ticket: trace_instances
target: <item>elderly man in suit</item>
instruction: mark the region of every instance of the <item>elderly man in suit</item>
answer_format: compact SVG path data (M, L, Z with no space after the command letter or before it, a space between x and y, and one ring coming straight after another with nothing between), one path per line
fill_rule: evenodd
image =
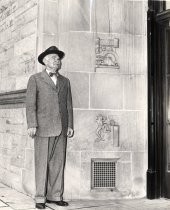
M64 181L64 172L66 152L67 137L72 137L74 132L73 129L73 113L71 91L69 79L68 79L57 72L61 69L61 61L65 54L56 47L55 46L51 46L38 56L38 61L47 68L41 72L32 75L28 81L26 101L26 112L28 128L28 135L34 138L35 154L35 170L36 192L35 198L36 208L43 209L45 208L45 202L54 203L60 206L68 206L67 202L63 201Z

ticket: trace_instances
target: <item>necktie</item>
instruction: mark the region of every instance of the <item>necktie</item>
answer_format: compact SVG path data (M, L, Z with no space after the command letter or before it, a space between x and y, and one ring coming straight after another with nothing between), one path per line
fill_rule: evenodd
M49 76L52 77L55 75L57 78L57 73L55 73L49 72Z

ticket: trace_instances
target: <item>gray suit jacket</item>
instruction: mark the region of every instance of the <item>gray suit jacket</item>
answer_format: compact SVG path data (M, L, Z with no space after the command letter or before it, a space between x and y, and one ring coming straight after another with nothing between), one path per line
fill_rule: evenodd
M27 88L26 103L26 110L27 122L28 128L32 128L37 127L36 135L43 137L58 136L62 132L66 136L68 127L71 127L73 130L73 111L72 102L71 89L69 79L59 74L57 78L57 88L45 70L35 74L31 76L28 82Z

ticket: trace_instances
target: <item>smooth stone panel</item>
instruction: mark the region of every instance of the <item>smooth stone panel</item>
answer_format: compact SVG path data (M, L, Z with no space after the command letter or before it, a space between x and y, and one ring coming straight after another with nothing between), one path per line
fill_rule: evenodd
M23 39L18 42L17 41L14 45L14 56L16 56L24 54L24 53L35 49L36 47L36 34L32 34L34 35L31 35Z
M147 156L146 152L132 152L132 188L133 196L136 197L142 197L146 196L146 180L147 162Z
M70 26L70 31L89 31L90 29L90 0L70 0L69 3L69 12L70 18L69 16Z
M134 2L132 1L127 1L125 0L124 3L124 11L123 16L124 22L123 26L124 32L125 33L133 34L134 32L134 15L133 6ZM138 19L137 16L136 18Z
M82 32L72 32L68 33L60 34L60 48L63 49L66 54L66 55L64 59L66 63L65 66L66 71L71 71L86 72L90 72L94 71L95 53L95 49L94 42L95 44L94 38L92 33Z
M26 149L25 152L25 167L24 168L30 171L34 171L34 150L30 149Z
M123 107L123 81L121 76L118 76L110 74L106 74L102 73L98 74L97 73L95 74L91 74L90 77L90 106L91 108L104 109L122 109Z
M58 10L60 18L59 21L59 30L61 33L64 32L68 32L69 30L70 17L69 10L69 0L61 0L63 1L59 1L59 10Z
M94 113L90 111L84 110L75 110L74 113L74 135L70 140L69 138L68 144L67 146L69 151L77 151L88 150L92 150L94 142L94 141L96 137L95 131L97 126L96 126Z
M8 77L8 79L6 78L2 80L1 79L0 90L2 92L4 92L16 90L16 79L13 77Z
M124 0L105 0L103 3L103 0L93 0L92 11L92 30L97 33L99 32L110 33L121 33L123 30L123 18L124 6Z
M20 31L20 38L22 39L26 37L27 36L32 35L30 34L36 33L37 29L37 19L34 20L30 22L24 26L22 28Z
M43 32L45 33L52 34L58 34L59 15L59 13L58 9L59 9L58 5L58 1L53 1L48 0L44 1L44 9L43 22L44 28Z
M140 73L146 74L147 72L147 37L145 36L134 36L133 43L134 44L133 51L133 61L132 61L134 65L134 72L141 74Z
M67 75L70 80L72 93L73 107L76 108L88 108L89 106L89 74L85 73L78 73L74 72L76 73L68 73Z
M35 193L35 176L34 172L35 173L34 171L30 171L23 169L22 172L22 185L23 189L26 194L33 195L34 197Z
M134 129L134 133L136 133L136 134L133 139L132 147L132 151L138 152L136 151L142 152L140 151L145 151L148 149L146 148L147 142L147 111L141 111L136 113L136 120L135 118L133 129Z
M134 13L134 20L133 18L134 24L134 34L142 34L146 35L147 29L147 14L148 8L147 1L134 1L133 11Z
M81 154L81 161L84 162L91 162L91 158L114 158L112 159L116 158L119 162L127 161L125 162L130 161L131 161L131 152L119 152L113 151L115 152L109 151L101 151L103 152L99 151L82 151Z
M147 27L146 22L147 24L147 18L146 20L147 14L147 10L148 8L147 1L124 1L124 11L123 15L124 23L123 27L124 29L124 33L136 34L138 35L145 34L146 36Z
M57 34L58 35L54 34L50 34L44 33L42 36L43 41L42 46L44 51L45 50L51 46L55 46L59 48L59 35Z
M64 197L66 197L68 199L78 199L79 197L80 185L81 175L80 177L81 165L81 156L80 152L75 152L77 151L69 152L71 151L67 152L66 159L65 177L65 190Z
M117 168L116 179L116 186L118 190L123 194L121 195L128 195L131 189L132 185L132 177L131 179L132 175L131 168L131 163L127 162L118 162L116 168Z
M16 79L16 90L24 89L27 88L27 85L29 78L28 74L27 76L18 76Z
M124 107L125 109L136 110L146 110L147 106L147 79L145 75L126 75L128 76L124 76Z

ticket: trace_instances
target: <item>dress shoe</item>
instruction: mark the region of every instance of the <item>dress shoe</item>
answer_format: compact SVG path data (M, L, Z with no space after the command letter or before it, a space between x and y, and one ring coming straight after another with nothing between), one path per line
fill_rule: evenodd
M47 200L47 203L53 203L59 206L67 206L70 205L66 202L62 200L60 201L55 201Z
M36 203L35 207L39 209L45 209L45 203Z

